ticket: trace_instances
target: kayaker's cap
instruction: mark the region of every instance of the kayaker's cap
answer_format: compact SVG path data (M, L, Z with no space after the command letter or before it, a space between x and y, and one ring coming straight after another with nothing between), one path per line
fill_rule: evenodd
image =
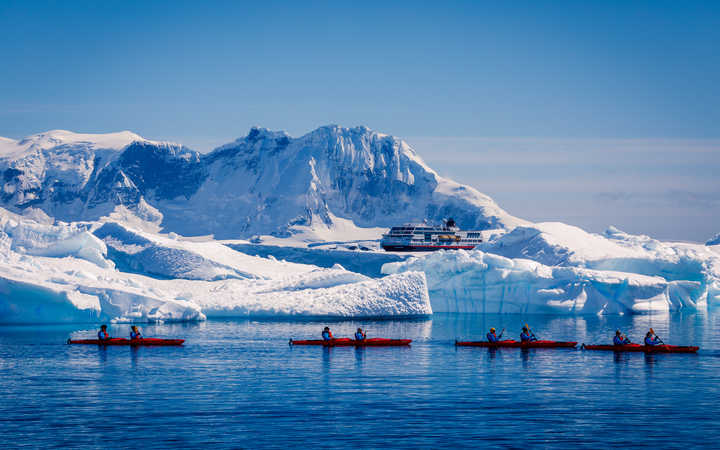
M490 328L490 332L495 332L496 331L495 328Z
M621 333L621 331L620 330L616 330L616 335L620 335Z
M107 325L103 325L105 324L101 325L101 327L100 327L102 330L107 329Z
M358 332L362 332L362 329L360 328L357 329Z
M329 327L326 326L324 329L325 330L329 330Z

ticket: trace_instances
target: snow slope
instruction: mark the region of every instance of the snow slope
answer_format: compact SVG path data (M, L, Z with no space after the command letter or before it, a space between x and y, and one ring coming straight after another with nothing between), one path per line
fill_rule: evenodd
M409 316L431 314L424 274L412 273L375 280L346 270L339 266L326 269L241 254L216 242L191 242L177 236L156 235L114 222L46 224L0 209L0 323L74 322L81 321L193 321L216 315L316 315L349 317L364 316ZM109 257L113 249L115 258L125 264L135 264L135 272L143 272L147 263L153 267L153 277L124 271Z
M135 213L155 209L160 215L164 231L188 235L212 235L224 239L269 235L280 237L299 235L305 240L347 240L348 236L377 235L379 229L406 222L427 220L436 221L452 216L460 226L467 228L509 228L526 223L505 213L493 200L474 189L440 177L402 140L361 127L324 126L299 138L255 127L244 137L204 155L175 144L149 141L129 132L100 135L85 135L56 130L15 141L4 139L0 142L0 171L3 177L0 204L17 213L31 206L41 209L51 216L64 221L93 221L109 214L119 205Z
M572 226L555 223L545 223L518 228L487 243L472 251L437 252L427 256L383 265L383 273L394 274L410 271L425 271L434 311L522 313L568 313L575 314L668 312L683 309L704 309L720 305L720 255L703 245L662 243L645 236L633 236L611 228L603 235L591 234Z
M706 242L706 245L710 246L719 245L720 245L720 234L719 232L716 236Z

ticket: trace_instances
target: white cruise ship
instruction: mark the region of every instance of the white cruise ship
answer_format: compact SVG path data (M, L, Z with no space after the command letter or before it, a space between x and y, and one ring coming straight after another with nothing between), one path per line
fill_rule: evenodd
M397 227L392 227L388 233L384 234L380 242L381 247L387 251L433 251L443 249L471 249L482 242L481 231L461 231L455 224L454 219L448 219L443 226L431 226L424 224L409 224Z

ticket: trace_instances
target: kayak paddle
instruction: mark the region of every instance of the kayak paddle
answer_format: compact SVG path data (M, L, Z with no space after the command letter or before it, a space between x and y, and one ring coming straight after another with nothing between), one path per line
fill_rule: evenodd
M659 340L661 344L665 345L664 341L658 336L652 328L650 328L650 332Z
M500 336L499 334L498 339L502 338L503 334L505 330L505 329L504 327L501 331Z
M533 338L535 338L535 340L538 340L534 333L528 325L529 324L525 323L525 326L530 333Z

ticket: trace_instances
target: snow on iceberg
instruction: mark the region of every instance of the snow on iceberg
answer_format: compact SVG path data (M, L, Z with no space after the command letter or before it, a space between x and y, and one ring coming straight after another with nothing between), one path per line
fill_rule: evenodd
M35 219L36 215L21 216L0 208L0 237L6 237L11 250L29 255L44 256L72 256L90 261L102 267L111 267L112 263L104 259L106 249L105 244L87 231L89 226L85 224L69 224L53 225L48 223L40 222Z
M550 266L570 266L609 271L616 271L663 277L668 280L714 281L720 278L720 262L716 254L703 245L661 242L644 235L631 235L611 226L603 235L587 232L577 227L560 223L538 223L531 226L518 227L511 232L495 238L479 247L483 251L508 257L529 259Z
M397 275L377 280L346 270L340 266L324 269L308 265L290 263L241 254L215 241L201 242L186 241L181 236L164 236L135 230L126 225L109 223L67 224L42 224L0 209L0 323L86 322L91 321L187 321L204 320L209 315L313 315L348 317L425 315L431 313L424 275L415 273ZM109 258L110 249L100 238L87 230L93 230L131 261L148 248L158 256L147 260L157 264L166 277L157 278L122 271L122 264L115 265ZM217 277L222 270L233 276ZM168 279L172 274L185 277Z
M309 289L295 289L295 283L288 284L286 280L261 283L249 286L236 280L230 280L214 290L212 297L197 297L197 302L208 317L249 315L256 316L298 316L369 317L400 317L432 314L424 273L410 272L403 274L388 276L378 280L370 279L363 281ZM319 273L327 273L327 269L322 269Z
M108 257L123 271L170 279L179 278L211 281L228 278L264 278L276 276L281 272L307 272L313 270L315 266L278 262L263 258L243 254L214 241L197 242L189 241L181 241L170 236L164 236L136 230L119 223L109 222L103 224L92 232L108 247Z
M472 251L443 251L402 262L385 264L382 272L388 274L415 271L425 271L433 310L459 312L599 314L665 312L688 308L697 309L720 305L720 256L700 245L661 243L644 236L632 236L611 228L604 236L591 234L565 224L538 224L519 228Z

